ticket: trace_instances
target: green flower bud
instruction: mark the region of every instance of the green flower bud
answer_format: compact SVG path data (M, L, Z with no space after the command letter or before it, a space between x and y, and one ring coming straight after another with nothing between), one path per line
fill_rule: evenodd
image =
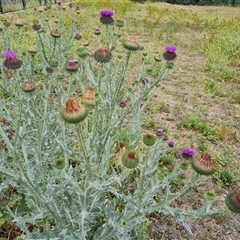
M64 121L65 121L68 123L78 123L84 120L86 117L88 113L87 109L81 104L80 100L76 99L69 98L66 102L66 106L65 107L62 111L62 114L61 114Z
M145 134L143 137L143 143L148 146L150 146L154 145L156 141L156 137L154 135L150 134Z
M136 168L138 166L139 160L139 159L135 151L127 151L123 154L122 159L122 164L127 168Z
M202 175L210 175L214 173L215 172L215 168L214 163L211 158L211 155L207 153L202 153L200 157L201 158L195 159L192 162L192 166L194 170L198 173Z

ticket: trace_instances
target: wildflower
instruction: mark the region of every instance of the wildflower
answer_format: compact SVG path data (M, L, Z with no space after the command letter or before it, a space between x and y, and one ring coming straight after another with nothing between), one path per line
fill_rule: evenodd
M114 12L112 10L106 9L104 9L100 11L101 19L100 17L100 22L103 24L113 24L114 22L114 20L112 16L114 15Z
M66 65L65 70L72 73L77 71L78 70L78 66L77 68L76 64L74 60L69 60L67 66Z
M122 164L127 168L136 168L138 166L139 160L139 159L135 151L127 151L123 154L122 159Z
M22 88L24 92L28 93L32 92L36 89L35 85L30 82L31 81L25 81Z
M76 32L75 35L75 39L77 40L79 40L83 37L79 34L81 33Z
M5 56L4 66L8 69L17 69L21 67L22 65L22 61L17 58L17 56L16 52L12 50L8 50L3 53L4 58Z
M61 34L59 30L57 29L56 29L51 32L51 36L55 38L60 38Z
M101 32L99 28L96 28L94 32L95 36L96 34L97 36L101 34Z
M119 106L123 108L124 107L126 106L126 101L125 100L121 100Z
M80 9L80 7L78 5L76 8L76 11L79 11Z
M156 131L156 135L159 136L161 136L162 135L164 130L162 129L157 129Z
M156 141L156 137L151 134L145 134L143 137L143 143L148 146L150 146L154 145Z
M122 44L125 49L132 51L134 51L138 50L140 46L139 45L136 40L136 37L135 36L131 36L127 41L123 42L123 44Z
M211 155L208 153L202 153L200 157L200 158L197 159L192 161L192 166L195 171L200 174L205 175L210 175L214 173L215 172L215 168L214 163L212 160Z
M176 57L176 53L175 53L177 49L176 47L172 45L169 45L165 47L165 51L163 55L163 58L168 61L171 61L175 59Z
M62 116L63 120L67 122L68 123L78 123L84 120L86 117L88 113L87 109L86 109L80 101L81 100L77 99L69 98L66 102L65 108L62 111Z
M94 54L94 59L98 62L102 63L106 63L110 61L112 59L112 55L110 51L108 49L104 48L101 48L97 50Z
M10 139L11 140L14 135L15 131L11 129L7 129L6 132L6 134L9 140Z
M60 6L61 6L61 1L57 1L57 5Z
M69 7L72 8L73 6L73 4L71 3L69 3Z
M88 88L86 92L81 96L82 103L85 104L85 105L90 107L94 105L95 101L95 99L94 92L92 88Z
M193 157L196 153L192 148L185 148L182 150L182 154L183 158L188 159Z
M142 81L144 84L148 84L149 82L149 78L148 77L144 77Z
M170 140L172 141L169 141L168 146L170 147L174 147L175 144L174 141Z
M240 192L233 192L229 194L228 194L225 200L226 205L228 208L230 210L235 213L240 213Z

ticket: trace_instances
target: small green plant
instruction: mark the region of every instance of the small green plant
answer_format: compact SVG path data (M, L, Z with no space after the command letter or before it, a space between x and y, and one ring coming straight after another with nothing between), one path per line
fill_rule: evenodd
M213 175L214 180L220 184L221 185L225 187L225 186L229 186L234 182L235 176L230 170L226 169L222 169L217 172L217 173Z
M198 131L203 134L206 139L210 141L216 141L217 139L217 133L215 129L211 127L210 127L200 119L197 117L187 117L179 124L180 128L181 126L185 128L190 129L197 131Z

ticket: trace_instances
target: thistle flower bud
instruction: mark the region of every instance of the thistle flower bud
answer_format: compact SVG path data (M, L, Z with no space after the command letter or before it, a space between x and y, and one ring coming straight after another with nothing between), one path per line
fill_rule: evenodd
M120 20L116 20L116 26L120 28L124 27L124 21Z
M77 71L78 69L78 67L76 65L74 60L69 60L67 66L66 65L65 70L71 73L73 73Z
M57 60L53 58L49 60L49 65L52 67L57 67L58 65L58 60Z
M75 35L75 37L73 37L77 40L79 40L83 37L79 34L81 33L76 32Z
M119 106L123 108L126 106L126 101L122 100L121 99Z
M99 28L96 28L94 32L95 36L96 34L97 36L101 34L101 32Z
M172 141L169 141L168 146L170 147L174 147L175 144L174 141L170 140Z
M82 45L86 47L87 46L89 46L89 43L86 39L82 39L81 44Z
M200 174L205 175L210 175L214 173L215 172L215 168L214 163L212 160L211 155L208 153L202 153L200 157L201 158L195 159L192 162L192 166L195 171Z
M93 89L90 88L88 89L87 90L81 97L81 100L84 105L85 103L85 105L90 107L94 105L95 101L95 95Z
M233 192L229 194L228 194L225 200L225 203L229 210L230 210L235 213L240 213L240 192Z
M4 20L3 24L5 27L9 27L11 25L9 21L8 20Z
M165 51L163 55L163 58L168 61L171 61L175 59L176 57L176 53L175 53L177 49L175 46L170 45L165 47Z
M162 56L158 54L156 55L155 55L154 59L156 62L160 62L162 60Z
M136 37L135 36L131 36L128 40L122 43L123 47L128 50L133 51L134 51L138 50L140 46L139 45L136 40Z
M58 29L54 29L51 33L51 36L55 38L60 38L61 34L59 30Z
M30 46L27 51L32 55L35 55L37 52L36 48L34 46Z
M62 73L58 73L57 76L58 81L59 80L63 80L64 79L64 75Z
M53 72L53 68L49 66L47 67L46 68L46 72L50 74L54 73Z
M32 26L33 30L37 31L41 29L41 25L37 22L35 22Z
M35 91L36 88L34 84L33 84L29 81L25 81L23 85L22 90L27 93L29 93Z
M156 137L151 134L145 134L143 137L143 142L146 146L150 146L154 145L156 141Z
M15 23L16 26L20 28L21 26L22 28L24 24L23 23L21 19L17 19Z
M122 164L127 168L136 168L138 166L139 160L139 159L135 151L127 151L123 154L122 159Z
M66 164L65 165L65 160L63 159L57 159L54 165L54 166L57 170L61 170L65 168Z
M77 99L69 98L66 102L65 108L62 111L62 116L63 120L67 122L68 123L78 123L84 120L86 117L88 113L87 109L82 105L79 99Z
M101 48L97 50L94 54L94 59L98 62L105 63L109 62L112 58L112 54L111 53L108 49L104 48Z

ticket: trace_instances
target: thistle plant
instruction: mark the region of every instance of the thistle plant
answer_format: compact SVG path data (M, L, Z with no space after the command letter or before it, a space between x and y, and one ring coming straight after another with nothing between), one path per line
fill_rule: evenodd
M171 190L173 182L186 171L181 162L175 164L173 170L162 177L162 172L166 170L159 167L159 160L166 155L169 147L174 147L174 142L165 143L162 137L163 129L158 129L157 133L144 133L141 128L145 112L145 107L152 97L158 85L173 66L176 55L176 46L168 46L162 57L165 62L161 71L156 78L143 85L142 80L145 76L145 65L134 58L140 49L136 36L130 36L127 41L117 45L114 39L109 41L91 56L88 48L77 52L78 59L72 60L68 58L76 49L70 47L59 53L58 64L47 72L43 70L51 55L51 41L55 39L58 32L65 32L60 29L52 33L48 32L49 38L54 37L54 39L43 39L37 35L38 46L37 53L34 47L34 69L42 68L41 74L34 76L33 63L28 61L28 56L20 61L13 50L3 54L7 59L0 64L8 67L7 71L2 66L2 72L11 73L11 77L4 73L1 88L9 94L6 98L2 98L0 111L1 117L0 131L2 147L0 158L1 185L0 186L1 198L7 200L3 212L23 230L23 239L103 239L143 239L141 227L147 222L147 214L157 212L174 216L191 234L191 229L184 217L198 218L220 214L227 209L212 209L213 198L206 198L206 204L197 210L186 210L173 207L172 203L185 195L203 180L202 175L209 175L214 172L213 162L207 152L199 160L193 161L194 150L188 148L184 153L190 156L193 163L193 169L187 169L189 178L183 187L175 191ZM112 10L104 10L100 21L107 25L106 32L112 31ZM228 197L227 203L236 213L240 197L235 194ZM134 62L140 66L137 76L129 74L129 68ZM119 60L116 56L115 46L125 49L125 57ZM13 60L20 63L9 68L5 61ZM24 78L24 73L31 75L31 82ZM32 80L37 78L41 79L40 84ZM33 230L29 230L28 225L33 225ZM45 49L44 42L49 43ZM33 54L32 47L29 55ZM63 46L63 41L58 45ZM58 34L57 38L63 38Z

